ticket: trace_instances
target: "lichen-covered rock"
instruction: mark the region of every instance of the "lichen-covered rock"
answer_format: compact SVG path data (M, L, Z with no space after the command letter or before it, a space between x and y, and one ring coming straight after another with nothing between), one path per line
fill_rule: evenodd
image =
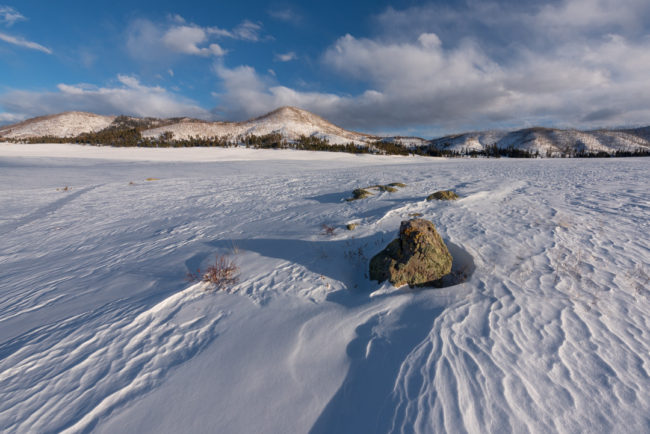
M438 280L451 272L452 264L452 257L442 239L431 222L423 219L413 219L401 222L399 237L391 242L386 248L371 259L369 274L371 280L376 280L380 282L387 280L397 287L407 284L411 286L437 286Z
M366 187L353 190L353 196L345 200L349 202L373 196L375 192L369 190L376 190L380 192L387 192L392 193L398 191L398 187L406 187L406 184L396 182L385 185L373 185Z
M440 200L455 200L459 198L459 197L454 191L448 190L441 190L443 191L438 191L428 196L426 199L428 201L435 200L433 199Z

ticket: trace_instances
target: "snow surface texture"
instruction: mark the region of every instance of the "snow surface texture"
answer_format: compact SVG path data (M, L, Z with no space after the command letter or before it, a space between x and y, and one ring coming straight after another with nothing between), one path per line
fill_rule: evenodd
M591 432L650 432L650 275L648 164L647 159L571 160L452 160L405 157L378 157L283 151L248 151L240 149L212 149L186 154L164 150L129 150L57 145L58 158L33 156L37 146L0 144L0 432L287 432L340 433L379 432ZM397 289L366 280L368 260L396 236L400 221L417 212L434 222L468 280L448 288L424 290ZM215 293L184 281L185 273L210 264L216 253L230 254L240 268L240 282L228 291ZM408 187L355 202L343 202L355 187L404 181ZM464 198L454 202L424 201L429 192L452 188ZM322 223L337 228L331 237L322 230ZM351 221L359 225L353 232L344 228Z

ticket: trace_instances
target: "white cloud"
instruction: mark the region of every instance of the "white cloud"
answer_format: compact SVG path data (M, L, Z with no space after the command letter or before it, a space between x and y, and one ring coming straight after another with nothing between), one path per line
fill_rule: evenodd
M284 62L288 62L297 59L297 56L295 52L291 51L283 54L276 54L275 56L275 60L277 61Z
M166 61L180 55L190 55L206 57L223 57L228 51L213 40L220 38L242 40L254 42L259 40L262 28L260 24L245 20L237 26L231 30L223 29L216 26L203 27L195 24L186 22L184 18L178 15L168 17L168 23L155 23L147 19L140 19L132 21L127 29L127 50L133 58L143 61Z
M245 20L233 29L232 33L235 38L243 40L251 41L255 42L260 40L260 33L262 28L260 24L247 20Z
M25 119L25 116L19 114L4 112L0 112L0 125L15 123L21 121Z
M14 36L4 33L0 33L0 40L4 41L11 44L21 47L30 49L40 51L47 54L52 54L52 50L42 45L35 42L30 41L18 36Z
M199 44L205 43L207 39L207 35L206 30L197 26L177 26L169 29L162 37L163 44L172 51L177 53L204 56L222 56L226 53L217 43L212 43L204 47L199 47Z
M472 128L517 127L537 124L584 128L648 123L650 116L650 82L647 77L650 66L650 38L646 19L650 14L650 2L638 0L565 0L544 5L536 3L509 5L485 2L469 2L470 8L445 6L416 7L400 11L389 9L376 19L380 30L374 37L360 38L349 35L341 36L322 56L323 64L342 78L366 89L355 95L345 95L328 92L305 92L278 85L272 76L262 76L250 67L217 70L225 88L221 103L223 116L251 117L284 105L296 105L317 113L350 128L380 130L427 126L433 134ZM557 25L558 31L549 30Z
M26 39L22 37L0 32L0 40L13 45L38 51L48 54L52 54L52 50L38 43ZM10 28L15 22L27 20L23 15L13 8L8 6L0 5L0 24L3 24Z
M23 21L27 19L19 12L15 9L9 6L0 5L0 23L6 24L7 26L11 26L18 21Z
M643 12L648 10L648 0L564 0L557 3L544 4L538 13L534 15L539 24L545 26L551 26L555 29L568 27L573 31L586 28L591 29L596 28L616 26L620 28L636 27L643 18Z
M294 10L290 8L281 8L279 9L274 9L268 10L268 14L273 18L282 21L297 24L302 21L302 16Z
M225 92L219 94L221 104L215 109L223 119L236 120L244 120L270 111L281 106L294 106L301 107L322 115L331 120L338 121L351 117L355 117L371 110L372 106L383 97L378 92L368 91L356 98L346 97L330 93L297 91L293 89L275 84L273 76L261 76L251 66L241 66L229 69L217 63L214 69L217 76L221 79Z
M79 110L92 112L100 114L123 114L139 116L167 117L188 116L208 119L212 116L208 111L198 106L195 102L172 93L166 89L159 86L147 86L143 84L135 77L128 75L117 75L117 85L102 87L84 84L71 85L67 84L58 84L56 92L35 92L16 90L0 95L0 104L8 113L12 113L14 117L29 117L71 110Z

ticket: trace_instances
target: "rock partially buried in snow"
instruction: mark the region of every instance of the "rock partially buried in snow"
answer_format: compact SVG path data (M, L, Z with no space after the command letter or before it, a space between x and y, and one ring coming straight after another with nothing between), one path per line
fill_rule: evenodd
M399 237L390 243L386 248L371 259L370 264L370 279L381 282L387 280L397 287L407 284L411 286L440 286L440 279L451 272L452 264L452 257L442 239L431 222L423 219L412 219L401 222Z
M353 197L347 199L345 200L349 202L373 196L375 193L374 189L379 192L388 192L390 193L397 192L399 187L400 188L406 187L406 184L395 182L390 184L382 185L379 184L353 190Z
M427 201L438 200L455 200L459 198L459 197L454 191L448 190L441 190L443 191L438 191L430 195L426 198Z

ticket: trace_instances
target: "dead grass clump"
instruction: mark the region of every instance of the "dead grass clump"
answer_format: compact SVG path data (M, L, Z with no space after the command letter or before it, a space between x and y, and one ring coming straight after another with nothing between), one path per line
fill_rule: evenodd
M351 231L355 229L358 225L355 223L348 223L346 226L347 229Z
M159 179L160 178L148 177L150 178L146 178L146 181L158 181Z
M324 235L329 236L333 236L335 233L336 228L327 224L323 223L322 226L322 230Z
M393 183L388 184L388 186L402 188L406 187L407 185L403 183L395 182Z
M216 254L215 257L215 263L203 271L197 269L196 273L187 272L187 280L191 282L201 281L213 284L216 289L225 289L238 283L239 278L238 277L239 267L225 255Z

